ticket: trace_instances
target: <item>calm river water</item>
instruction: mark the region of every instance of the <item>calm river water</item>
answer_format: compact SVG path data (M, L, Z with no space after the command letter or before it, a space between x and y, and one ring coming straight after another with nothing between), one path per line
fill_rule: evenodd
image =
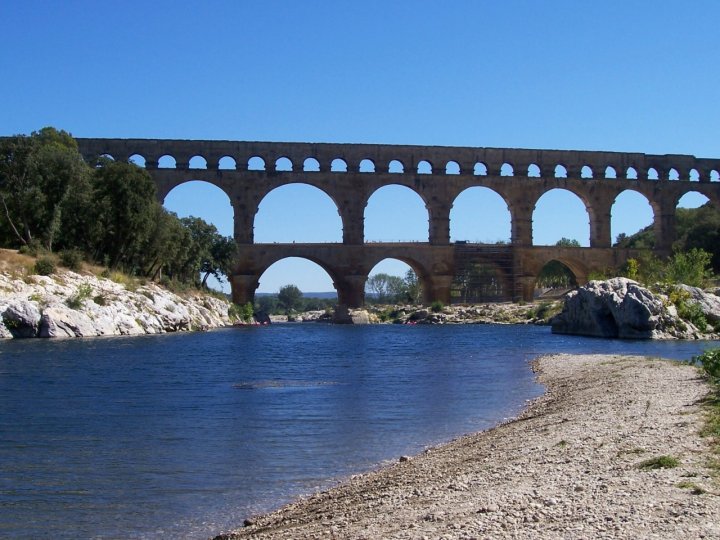
M541 394L527 361L547 352L594 352L641 354L686 359L711 345L703 342L625 342L552 335L546 326L335 326L299 324L176 335L66 340L7 340L0 343L0 538L205 538L240 524L251 513L273 508L295 496L331 485L337 479L469 432L485 429L518 412L526 400Z

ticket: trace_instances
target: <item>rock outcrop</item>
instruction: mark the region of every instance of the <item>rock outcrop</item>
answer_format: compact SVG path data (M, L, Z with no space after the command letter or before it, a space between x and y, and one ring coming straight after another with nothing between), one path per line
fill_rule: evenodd
M30 276L16 278L0 273L0 338L53 337L74 337L153 334L178 331L201 330L229 325L231 321L228 314L229 302L212 296L196 294L180 297L152 283L130 288L107 279L67 271L48 276Z
M687 339L713 337L704 333L689 321L681 319L676 308L666 295L654 293L632 280L619 277L603 281L593 281L567 294L562 312L552 319L551 324L553 333L582 335L609 338L640 339L669 339L676 338ZM687 290L692 302L697 302L711 313L716 301L720 302L715 296L690 287L680 286Z

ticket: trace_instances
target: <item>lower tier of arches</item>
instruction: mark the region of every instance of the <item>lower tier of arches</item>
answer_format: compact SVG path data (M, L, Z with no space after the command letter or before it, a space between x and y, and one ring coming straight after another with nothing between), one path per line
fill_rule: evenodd
M239 262L230 278L233 302L240 304L253 301L262 274L275 263L289 257L303 258L316 263L331 277L338 296L338 303L350 307L363 307L365 300L365 286L370 272L383 259L397 259L409 265L418 277L424 303L439 301L447 304L456 301L533 301L539 276L547 264L554 261L563 265L574 278L573 283L584 284L591 272L620 267L630 258L637 256L637 250L616 248L595 248L547 246L523 247L510 245L458 243L453 245L439 246L426 243L381 243L361 245L331 244L243 244L239 245ZM459 282L466 273L468 285L463 289ZM472 300L468 296L472 290Z

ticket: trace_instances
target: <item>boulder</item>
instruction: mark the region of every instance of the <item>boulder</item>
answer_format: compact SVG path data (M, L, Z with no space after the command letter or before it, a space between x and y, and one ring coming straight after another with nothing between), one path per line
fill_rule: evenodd
M715 294L704 291L699 288L686 285L679 285L678 287L689 294L688 302L692 304L696 304L700 306L700 308L707 319L711 324L716 325L720 322L720 298Z
M336 306L332 322L336 324L370 324L370 318L369 314L366 310L356 309L350 309L346 306L340 304Z
M593 281L567 294L562 312L551 320L552 333L581 335L610 338L645 339L657 337L666 337L665 325L672 325L672 318L665 308L661 299L635 281L625 278L615 278L605 281Z
M40 322L38 336L47 338L56 337L81 337L94 336L98 335L93 321L84 312L72 309L64 305L60 304L46 307L43 312Z
M38 329L40 324L41 314L35 303L29 301L19 300L9 304L2 313L2 322L9 333L15 338L23 338L36 337L38 334Z

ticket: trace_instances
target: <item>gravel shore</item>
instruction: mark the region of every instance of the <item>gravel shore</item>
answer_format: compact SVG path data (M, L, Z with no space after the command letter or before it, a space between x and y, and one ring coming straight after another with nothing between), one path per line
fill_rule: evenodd
M709 441L698 436L704 419L699 403L710 389L693 367L661 360L636 357L592 355L580 356L559 355L543 357L535 362L539 380L548 387L545 395L533 402L519 418L483 433L467 436L380 470L351 478L337 487L289 505L273 513L251 519L251 524L233 533L216 537L225 540L238 538L439 539L477 539L702 538L720 538L720 483L711 476ZM678 467L649 470L638 467L643 461L665 455L679 459Z

